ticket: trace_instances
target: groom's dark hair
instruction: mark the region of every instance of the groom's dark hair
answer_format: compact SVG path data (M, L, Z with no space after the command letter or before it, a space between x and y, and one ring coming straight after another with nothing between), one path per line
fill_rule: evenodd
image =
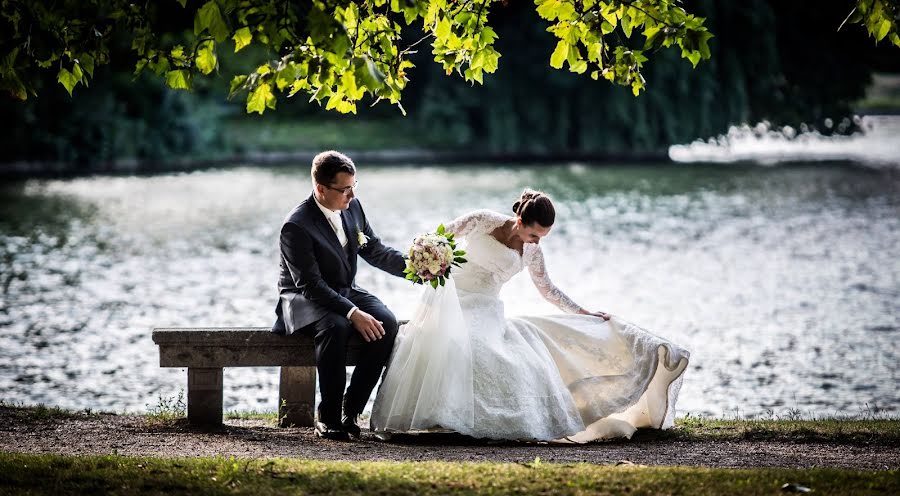
M530 225L536 223L546 228L552 227L555 220L555 209L550 199L545 193L529 189L525 189L518 201L513 204L513 211L522 221L523 225Z
M356 174L355 166L352 160L347 156L339 152L332 150L322 152L315 156L312 162L311 174L316 183L324 185L329 185L333 183L338 173L344 172L352 175Z

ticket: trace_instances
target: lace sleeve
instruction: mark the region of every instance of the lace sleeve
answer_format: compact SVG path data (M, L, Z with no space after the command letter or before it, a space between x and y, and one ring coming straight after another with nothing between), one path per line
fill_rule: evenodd
M551 280L547 273L543 254L538 244L526 244L524 247L525 263L527 266L533 282L543 297L548 301L567 313L583 313L584 309L561 291Z
M458 237L463 237L472 233L486 233L492 231L506 222L510 218L499 213L489 210L484 209L474 211L463 215L445 225L446 230L453 233Z

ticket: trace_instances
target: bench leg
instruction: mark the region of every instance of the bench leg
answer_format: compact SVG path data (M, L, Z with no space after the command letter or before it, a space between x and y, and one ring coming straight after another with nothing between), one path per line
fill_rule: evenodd
M279 425L283 427L312 427L314 423L315 399L316 367L281 367L279 395Z
M223 368L188 368L188 401L187 410L188 420L190 424L210 426L217 426L222 424L223 416Z

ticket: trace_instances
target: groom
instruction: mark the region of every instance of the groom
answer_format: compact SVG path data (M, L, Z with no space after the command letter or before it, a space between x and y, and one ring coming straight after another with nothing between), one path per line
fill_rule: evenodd
M405 259L400 252L383 244L373 231L355 194L356 170L350 158L336 151L328 151L317 154L312 163L313 194L289 213L280 231L280 274L278 286L280 293L273 332L280 334L302 333L314 337L321 401L318 407L315 431L317 436L332 439L358 438L360 434L357 418L366 404L391 353L398 326L395 316L379 299L356 285L357 254L372 265L398 277L404 277ZM357 364L345 394L347 344L361 347Z

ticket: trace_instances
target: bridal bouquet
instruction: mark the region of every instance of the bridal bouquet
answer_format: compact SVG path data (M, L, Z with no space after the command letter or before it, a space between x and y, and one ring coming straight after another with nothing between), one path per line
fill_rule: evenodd
M445 279L450 276L451 266L459 266L467 261L464 257L465 251L456 249L453 233L446 232L444 226L440 225L435 232L417 236L409 250L405 268L406 278L416 284L423 284L428 283L434 288L445 285Z

